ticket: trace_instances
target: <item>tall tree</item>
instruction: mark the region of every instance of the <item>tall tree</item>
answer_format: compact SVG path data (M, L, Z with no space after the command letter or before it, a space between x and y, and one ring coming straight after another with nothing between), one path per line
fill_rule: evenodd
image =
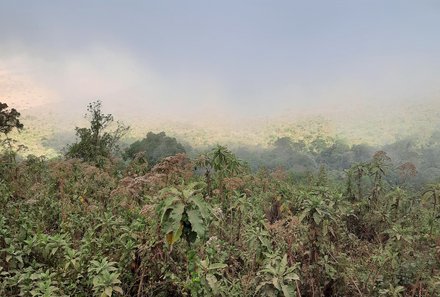
M14 152L13 147L14 140L9 137L9 133L15 129L20 132L24 127L22 123L20 122L19 117L22 115L14 108L9 109L7 104L0 102L0 131L5 137L2 142L2 146L6 149L8 157L10 162L15 162L15 158L16 152Z
M14 108L10 109L8 109L8 105L5 103L0 102L0 132L7 136L14 128L18 130L22 130L24 126L23 125L20 121L19 118L21 114Z
M364 199L363 198L362 185L362 179L368 172L368 165L365 163L357 163L353 165L352 166L350 170L351 171L349 176L355 179L357 188L357 198L360 200Z
M373 185L371 196L373 202L376 202L383 191L383 180L386 174L386 170L391 166L391 160L389 156L383 151L379 151L374 154L373 159L370 163L369 169L370 175L372 179Z
M97 165L102 165L102 161L107 158L110 158L119 148L118 143L122 136L126 134L129 129L129 127L117 121L117 128L113 131L106 131L114 121L112 114L104 114L101 109L102 105L101 101L98 100L89 104L87 108L88 113L84 117L90 121L90 128L82 128L76 127L76 134L79 139L79 141L73 144L69 145L66 155L67 157L84 159L82 160L94 163Z

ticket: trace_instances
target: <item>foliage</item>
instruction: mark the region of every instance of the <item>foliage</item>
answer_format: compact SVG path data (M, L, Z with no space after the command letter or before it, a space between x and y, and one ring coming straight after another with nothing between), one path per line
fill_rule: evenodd
M24 127L24 126L19 119L21 115L15 108L9 109L7 104L0 102L0 132L5 136L1 141L1 145L5 154L4 157L6 157L8 163L15 163L17 153L25 147L22 145L16 145L17 141L8 136L15 129L20 132Z
M179 240L182 235L188 243L194 242L198 238L203 240L207 227L207 223L210 217L208 205L204 201L200 189L200 184L192 183L182 189L180 189L173 187L164 189L162 195L164 198L163 202L159 205L160 221L162 229L165 235L165 241L171 246Z
M24 128L23 124L19 121L20 114L15 108L9 109L8 110L8 105L5 103L0 102L0 133L4 133L2 134L7 135L14 129L20 130Z
M100 262L95 260L90 262L91 266L88 270L92 278L93 290L96 296L106 297L106 296L110 297L113 296L113 292L118 293L122 295L123 291L119 285L121 282L119 278L120 274L116 272L115 262L108 262L107 258L103 258Z
M152 167L120 168L116 163L99 164L78 159L48 159L43 157L29 156L2 172L0 183L0 296L299 296L440 296L440 244L439 203L440 187L437 181L412 187L410 183L420 169L408 164L402 167L393 163L388 154L380 151L364 159L342 159L339 154L348 148L339 143L334 145L325 138L318 141L294 142L283 139L275 144L279 152L295 149L316 160L324 150L332 164L348 162L348 168L341 168L335 173L328 164L321 164L306 175L299 176L281 168L250 171L242 161L225 146L217 146L193 161L183 154L166 157ZM89 131L101 130L109 119L104 116Z
M200 155L196 162L197 166L205 171L205 181L207 185L207 195L212 197L212 174L214 174L215 180L218 186L218 190L220 194L223 198L225 190L225 178L229 177L233 177L240 173L245 171L245 166L243 162L237 158L237 156L231 152L228 148L220 145L216 145L209 153L207 153Z
M299 276L295 272L297 268L299 263L296 263L293 267L289 267L286 253L282 258L276 254L274 255L267 255L267 264L257 273L263 281L256 287L256 293L261 293L262 296L276 296L280 294L286 297L296 296L295 287L293 283L296 281L299 281Z
M174 138L166 136L165 132L161 132L157 134L149 132L146 137L133 143L125 150L123 158L133 160L137 155L141 154L145 156L144 160L148 165L153 166L159 162L162 159L166 157L175 155L179 153L185 153L185 150L181 144Z
M90 124L90 128L83 128L75 127L76 134L79 139L77 142L68 146L66 156L70 158L79 158L87 162L89 162L102 165L104 161L112 156L118 149L118 141L125 135L129 128L118 122L117 125L116 130L109 132L106 131L109 126L113 123L114 119L112 115L102 113L101 108L102 103L98 100L89 104L87 108L88 114L84 115L88 119Z

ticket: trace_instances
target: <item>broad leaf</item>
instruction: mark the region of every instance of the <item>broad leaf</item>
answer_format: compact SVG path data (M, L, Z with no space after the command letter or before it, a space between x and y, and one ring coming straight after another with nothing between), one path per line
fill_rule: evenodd
M217 278L212 274L208 274L206 275L206 279L207 281L209 286L214 294L215 295L217 295L219 291Z
M284 280L291 281L298 281L300 280L299 276L295 273L291 273L285 277L284 276Z
M180 227L181 229L181 223L184 210L184 205L181 203L174 205L169 215L169 221L165 222L166 230L165 228L166 232L167 233L173 230L175 234Z
M284 272L286 270L288 262L287 259L287 254L285 254L282 259L280 265L280 269L278 269L282 272Z
M173 196L166 199L163 203L162 209L161 224L164 221L165 217L168 212L168 210L172 208L171 206L177 201L179 201L178 197Z
M109 286L110 287L106 287L104 291L104 293L108 296L112 296L112 294L113 288Z
M208 206L201 196L200 195L196 195L191 198L192 201L197 207L198 208L201 215L204 219L208 219L209 217L209 210Z
M258 293L263 287L267 285L271 285L273 283L266 281L262 282L256 287L255 293Z
M313 212L313 219L316 224L319 225L322 219L319 214L315 212L314 214Z
M209 265L209 268L207 269L212 270L223 269L227 267L228 267L228 265L223 263L216 263Z
M172 231L166 234L166 242L170 245L172 245L179 240L182 234L183 227L182 223L179 228L175 231Z
M276 277L275 277L272 279L272 283L274 287L278 290L281 290L281 286L278 278Z
M116 286L112 288L114 289L113 290L121 294L122 296L123 292L123 289L121 287L117 286Z
M296 295L293 286L289 285L281 284L281 286L284 297L294 297Z
M199 238L202 238L205 233L205 228L203 220L200 214L197 210L188 210L187 213L189 222L191 223L192 231L196 232Z

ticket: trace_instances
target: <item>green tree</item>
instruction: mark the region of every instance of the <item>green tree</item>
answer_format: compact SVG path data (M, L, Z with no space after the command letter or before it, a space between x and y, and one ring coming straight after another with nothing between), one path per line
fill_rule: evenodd
M212 196L212 181L211 176L213 172L214 174L215 180L217 183L218 188L220 192L220 196L225 199L224 194L225 189L224 184L224 178L235 176L240 173L244 172L245 168L246 168L242 161L236 157L236 155L230 151L226 146L216 145L210 152L200 155L196 162L196 166L201 169L205 170L205 178L207 186L207 192L208 196Z
M231 177L236 175L244 171L244 166L242 162L225 146L217 145L210 153L211 159L210 163L212 167L216 174L218 186L220 192L220 196L223 200L225 197L225 190L224 179L227 177Z
M429 184L427 188L422 194L422 198L432 199L432 215L430 221L430 233L431 235L433 231L433 227L437 218L438 218L437 214L437 210L440 198L440 185L438 184Z
M371 196L372 202L376 203L379 197L383 192L384 183L383 182L387 170L391 165L391 160L384 151L379 151L374 154L373 159L370 163L369 171L372 179L373 185Z
M161 132L157 134L149 132L146 137L139 141L132 143L129 148L126 149L124 153L124 159L128 159L133 160L138 154L143 153L148 164L152 166L159 162L162 159L166 157L175 155L179 153L185 153L185 149L183 147L176 139L172 137L166 136L165 132Z
M362 178L367 174L369 169L367 163L357 163L353 165L352 166L350 170L349 178L354 178L356 183L358 199L361 200L363 199L362 184Z
M9 137L9 133L15 129L20 132L24 127L22 123L20 122L19 118L21 114L14 108L8 110L8 104L0 102L0 132L6 137L2 141L2 145L5 149L10 162L15 162L16 153L13 148L14 140Z
M109 158L119 149L118 142L128 131L129 127L117 121L117 126L116 130L108 132L106 131L114 121L113 115L102 113L101 108L102 103L98 100L89 104L87 108L88 113L84 117L90 121L90 128L82 128L76 127L76 134L79 139L79 141L68 146L66 156L72 158L80 158L87 162L91 162L100 165L104 159Z
M14 128L18 130L24 129L23 128L23 124L19 121L20 114L15 108L9 109L8 110L8 105L5 103L0 102L0 132L4 134L6 137Z

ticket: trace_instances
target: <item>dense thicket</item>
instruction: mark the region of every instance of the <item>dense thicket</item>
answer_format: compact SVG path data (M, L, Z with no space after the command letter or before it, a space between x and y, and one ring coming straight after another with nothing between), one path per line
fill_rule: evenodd
M440 296L440 183L415 183L421 170L409 159L396 160L384 150L372 151L366 146L348 146L342 143L296 143L289 139L280 139L274 145L274 149L266 152L274 159L292 155L290 162L275 160L271 169L252 170L225 146L218 146L192 160L182 153L166 157L153 166L133 160L123 171L116 162L87 162L83 159L73 158L48 160L43 157L30 156L19 162L0 165L0 296ZM301 178L295 173L295 166L302 162L311 163L314 170L305 167L296 169L303 172ZM289 172L276 166L291 165ZM416 150L429 151L429 147L421 147ZM352 156L347 159L337 157L346 154Z

